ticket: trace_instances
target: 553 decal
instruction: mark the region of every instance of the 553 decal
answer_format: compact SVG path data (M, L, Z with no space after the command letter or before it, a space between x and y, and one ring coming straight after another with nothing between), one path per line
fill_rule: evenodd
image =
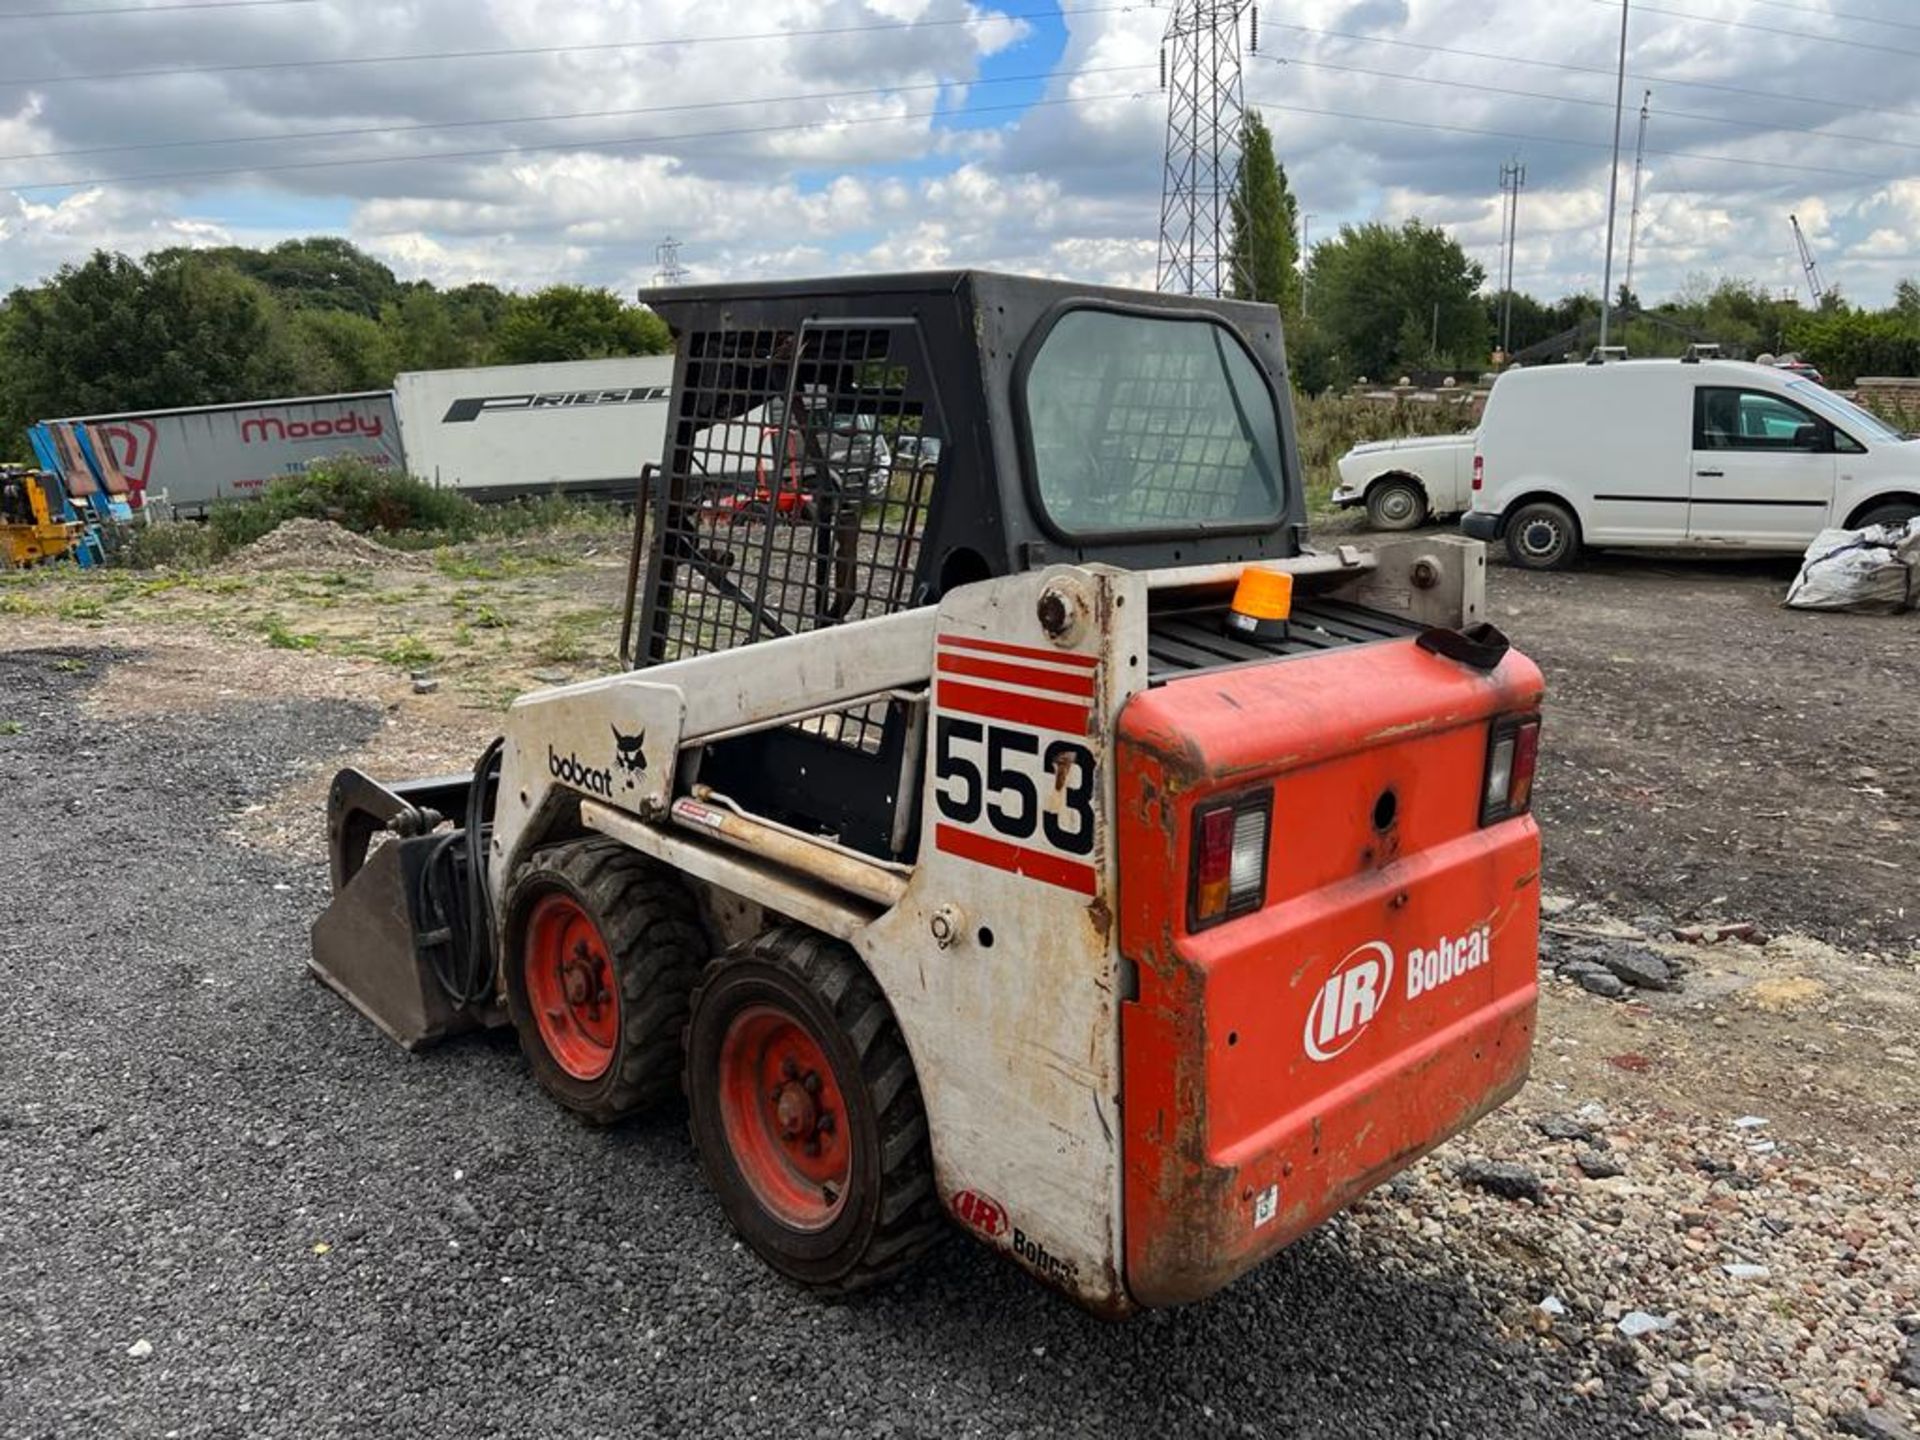
M934 844L940 851L1089 896L1099 892L1099 876L1088 859L1096 849L1097 760L1085 738L1093 734L1100 660L1095 656L975 635L938 634L931 767L935 806Z
M1050 847L1076 857L1092 853L1094 842L1094 756L1087 745L1069 740L1044 741L1032 731L951 715L939 715L935 724L934 769L937 807L945 819L969 827L984 818L993 831L1013 841L1029 841L1039 834Z
M1078 740L1045 737L1030 730L960 715L936 714L932 762L938 850L1089 896L1098 892L1098 873L1086 859L1095 850L1097 764L1091 748Z

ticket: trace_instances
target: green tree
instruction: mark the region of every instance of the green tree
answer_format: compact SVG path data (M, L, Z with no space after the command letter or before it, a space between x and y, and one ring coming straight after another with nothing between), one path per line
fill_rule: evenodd
M315 236L284 241L264 251L238 246L199 250L176 248L159 251L147 257L148 268L157 269L185 260L220 262L262 283L288 307L342 310L375 320L384 306L397 298L401 287L391 269L341 237Z
M1865 375L1913 375L1920 372L1920 325L1896 308L1877 313L1825 306L1818 312L1800 314L1788 327L1788 346L1816 365L1829 384L1850 385Z
M389 337L397 370L414 370L456 368L476 363L474 354L455 327L444 296L428 284L409 286L399 300L384 307L380 324Z
M530 295L510 297L497 331L492 356L495 363L531 363L661 353L671 347L667 325L649 311L626 303L609 290L564 284L551 286Z
M1248 112L1243 131L1242 158L1237 185L1230 201L1231 223L1229 258L1232 296L1277 305L1290 320L1300 312L1300 278L1296 266L1298 255L1298 207L1282 166L1276 161L1272 133L1257 110Z
M1920 284L1910 277L1897 283L1895 294L1894 309L1909 321L1920 326Z
M9 321L0 331L0 412L10 433L39 418L65 414L226 402L291 391L300 385L299 357L284 315L267 288L216 259L177 259L150 271L124 255L97 252L83 264L66 266L39 286L16 289L5 302Z
M307 394L389 388L396 373L394 337L380 322L349 310L312 309L296 311L290 318L301 371L301 387Z
M1309 268L1315 324L1324 332L1336 369L1344 375L1384 379L1415 368L1477 369L1488 360L1491 326L1479 292L1486 275L1444 231L1412 219L1397 228L1379 222L1343 227L1338 237L1315 246Z

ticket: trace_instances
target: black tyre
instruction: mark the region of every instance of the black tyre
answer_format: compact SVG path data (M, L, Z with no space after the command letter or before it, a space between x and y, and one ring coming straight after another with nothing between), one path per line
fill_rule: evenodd
M1895 501L1879 505L1865 512L1851 528L1862 529L1877 525L1901 526L1920 515L1920 505L1903 501Z
M1581 543L1578 524L1574 516L1565 506L1553 501L1535 501L1522 506L1508 517L1505 530L1506 547L1511 561L1521 568L1533 570L1564 570L1573 566L1579 558Z
M1391 476L1378 481L1367 491L1366 508L1370 524L1375 529L1385 531L1410 531L1425 523L1428 517L1428 505L1424 487L1416 480L1402 476Z
M797 1283L829 1293L849 1293L888 1278L910 1265L942 1231L925 1113L912 1063L895 1020L877 983L849 947L800 926L773 930L710 966L695 993L687 1035L685 1079L693 1138L704 1176L736 1230L772 1268Z
M667 1096L675 1089L692 987L712 950L692 896L677 877L612 839L588 839L541 849L518 869L509 888L503 954L509 1014L537 1082L565 1106L595 1124L610 1124Z

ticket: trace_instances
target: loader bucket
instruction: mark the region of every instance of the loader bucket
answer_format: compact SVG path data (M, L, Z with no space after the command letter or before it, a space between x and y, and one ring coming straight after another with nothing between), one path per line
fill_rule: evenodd
M329 791L328 828L334 897L312 926L311 971L407 1050L417 1050L464 1031L500 1021L490 999L471 1002L450 993L443 977L465 971L465 927L449 918L465 915L465 830L439 828L446 817L464 816L474 780L468 775L409 781L388 787L350 768L337 774ZM374 836L384 832L394 837L368 855Z

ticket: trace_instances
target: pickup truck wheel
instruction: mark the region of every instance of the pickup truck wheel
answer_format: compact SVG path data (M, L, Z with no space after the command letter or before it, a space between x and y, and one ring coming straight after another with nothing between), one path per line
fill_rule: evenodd
M1416 529L1427 520L1428 507L1424 489L1417 481L1404 477L1389 477L1376 482L1367 493L1366 505L1369 521L1373 528L1384 531L1406 531Z
M539 850L517 870L508 890L504 955L508 1012L537 1083L560 1103L593 1124L611 1124L673 1093L681 1056L680 1043L693 983L712 951L693 898L679 879L617 841L596 838Z
M847 1293L889 1278L916 1260L941 1231L925 1112L910 1056L882 992L859 958L845 945L796 925L770 931L710 967L694 996L687 1033L684 1083L699 1166L735 1229L773 1269L801 1285L831 1293Z
M1581 546L1577 521L1571 512L1556 501L1535 501L1521 507L1508 517L1505 530L1506 545L1510 559L1517 567L1534 570L1562 570L1570 568L1578 558Z

